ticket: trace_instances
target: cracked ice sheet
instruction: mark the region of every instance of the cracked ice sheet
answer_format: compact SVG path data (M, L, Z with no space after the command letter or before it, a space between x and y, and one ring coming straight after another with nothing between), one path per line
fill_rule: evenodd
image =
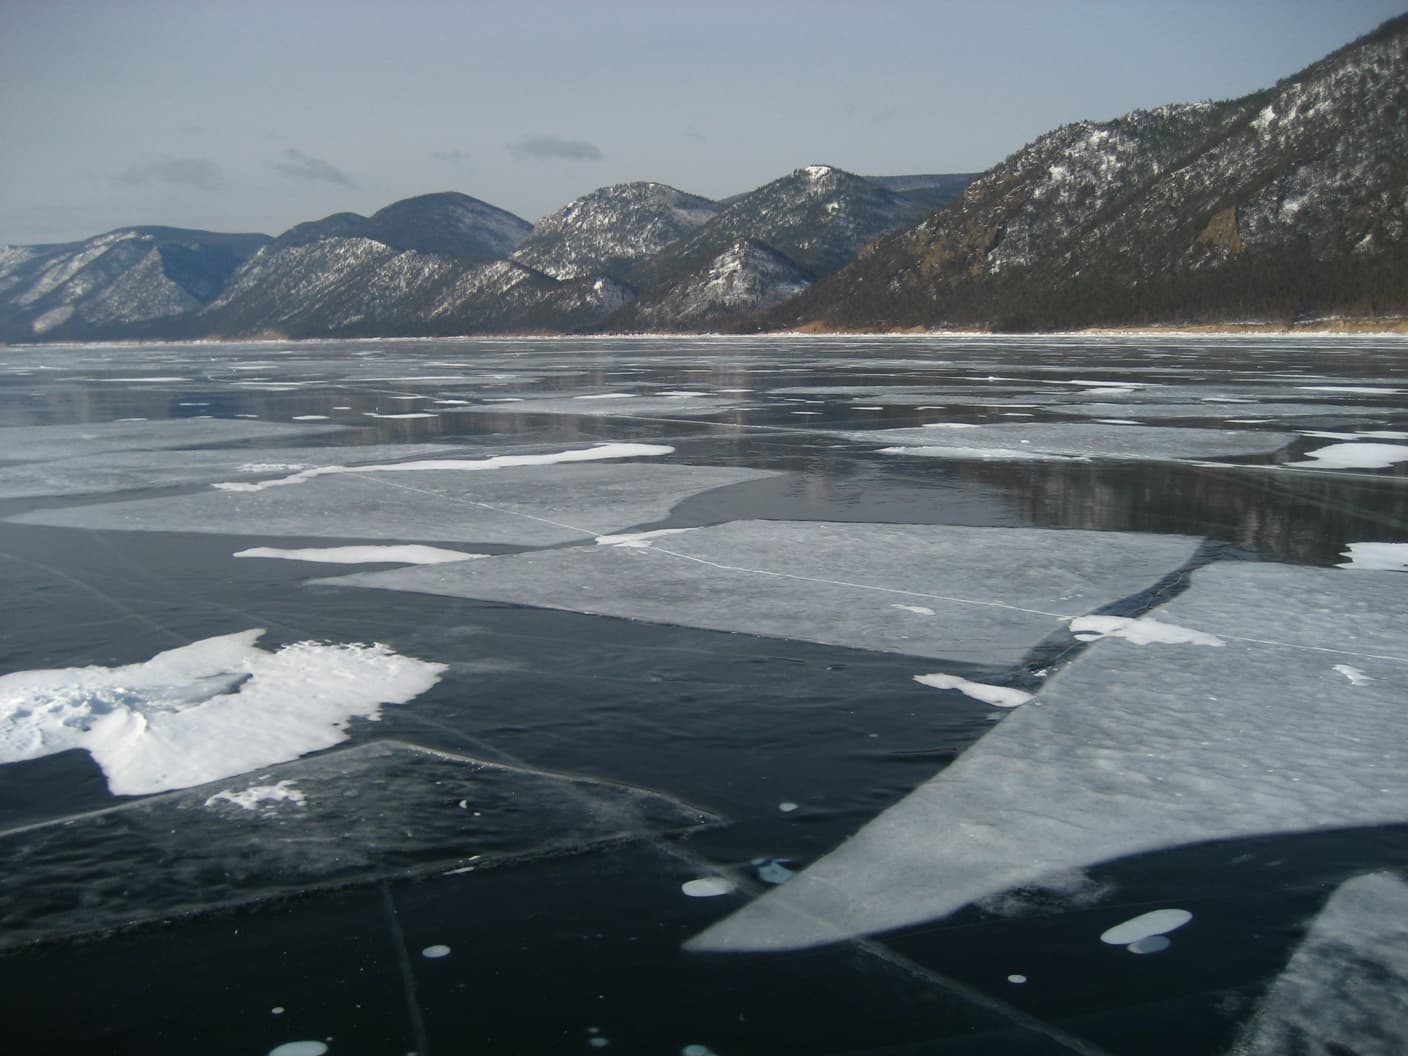
M411 541L546 545L583 540L663 518L682 499L719 487L775 476L772 472L716 467L696 467L630 462L531 466L487 471L425 470L413 472L338 473L314 478L295 485L250 492L213 489L199 494L29 512L12 518L13 522L82 528Z
M1408 991L1408 884L1392 873L1375 873L1348 880L1333 893L1284 971L1270 988L1231 1052L1232 1056L1281 1056L1288 1053L1320 1054L1353 1053L1357 1056L1399 1056L1404 1050L1408 1012L1404 996Z
M1070 617L1081 615L1147 588L1191 558L1200 541L1186 537L1033 529L820 522L741 521L659 537L632 536L644 546L600 545L326 579L317 582L450 595L912 655L1011 666Z
M106 452L154 450L273 439L282 441L323 437L347 431L346 427L221 419L190 418L153 421L112 422L0 428L0 460L8 462L46 461Z
M0 890L0 948L286 896L318 888L397 876L466 871L547 855L571 854L715 823L718 819L671 797L632 786L501 764L397 741L375 741L74 817L60 818L0 833L7 882Z
M232 478L248 481L338 464L353 465L419 458L478 457L478 449L437 444L387 445L343 447L241 448L170 450L117 451L38 462L0 466L0 499L105 493L226 481Z
M696 949L748 951L807 947L933 920L982 898L1110 860L1188 843L1261 834L1400 822L1408 818L1408 635L1408 598L1397 575L1247 563L1220 563L1196 571L1189 590L1154 611L1161 620L1218 637L1225 646L1099 641L1050 679L1033 706L1014 711L958 760L797 877L691 940ZM1374 679L1356 686L1334 668L1348 660Z
M1076 423L1042 424L989 424L959 431L925 427L845 433L849 439L886 444L889 453L972 459L979 452L989 453L982 457L1019 459L1061 457L1137 460L1175 460L1275 453L1296 439L1292 433Z
M655 395L624 395L608 398L612 394L591 394L577 397L530 398L512 402L487 402L482 404L437 408L442 415L481 414L544 414L586 416L662 416L705 415L737 406L742 399L694 395L667 396Z

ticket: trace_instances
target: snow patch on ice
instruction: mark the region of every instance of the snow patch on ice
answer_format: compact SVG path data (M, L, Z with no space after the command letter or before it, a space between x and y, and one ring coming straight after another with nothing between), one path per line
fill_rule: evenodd
M269 653L255 644L264 632L254 629L203 640L158 654L149 661L109 668L98 666L18 672L0 677L0 764L36 758L75 748L87 750L101 767L114 795L138 795L202 784L288 760L342 741L351 718L377 719L382 704L407 702L435 685L446 666L401 656L383 645L294 643Z
M667 455L675 450L672 446L634 443L608 443L591 448L536 455L498 455L478 460L438 459L363 466L334 465L315 467L281 478L258 482L222 482L212 485L217 489L242 492L255 492L274 487L300 484L320 476L351 473L461 471L480 471L598 460Z
M935 610L926 606L903 604L894 604L890 607L903 611L923 616L936 616Z
M257 811L264 804L290 803L299 807L306 806L306 794L296 787L294 780L281 780L275 784L251 786L239 791L223 790L209 797L205 802L205 806L213 806L218 802L227 802L244 810Z
M661 529L643 532L597 536L595 540L597 545L635 549L647 549L653 545L652 541L662 537L690 532L697 530L692 528L679 528L675 529Z
M1033 694L1017 689L970 681L956 676L939 673L912 676L914 681L930 688L955 690L973 699L1002 708L1015 708L1027 703L1033 699Z
M435 564L482 558L489 555L471 553L416 544L399 545L376 545L289 549L268 547L255 547L236 552L231 556L239 558L264 558L340 564L394 563L405 564Z
M1357 686L1368 684L1375 681L1359 668L1345 664L1333 665L1332 670L1346 677L1352 685Z
M1408 543L1360 542L1350 543L1341 556L1348 557L1347 561L1339 563L1337 567L1381 571L1408 571Z
M1408 445L1379 443L1338 443L1306 452L1307 461L1285 463L1292 467L1305 467L1323 469L1366 469L1385 468L1408 460Z
M1074 636L1083 641L1092 641L1108 637L1121 638L1139 645L1160 644L1191 644L1218 647L1225 645L1224 641L1216 636L1200 631L1163 622L1151 617L1131 618L1095 615L1075 618L1069 622Z

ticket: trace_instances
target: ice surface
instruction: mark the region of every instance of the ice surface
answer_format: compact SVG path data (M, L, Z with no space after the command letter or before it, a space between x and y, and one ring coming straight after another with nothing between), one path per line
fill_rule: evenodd
M971 698L999 707L1014 708L1026 703L1033 699L1033 694L1018 689L981 683L942 673L915 675L913 681L933 688L956 690Z
M1133 460L1206 458L1275 453L1296 439L1292 434L1260 431L1082 423L1008 423L984 425L945 437L945 431L923 427L846 434L852 439L883 444L887 453L914 454L932 457L970 458L974 457L997 458L1070 457ZM962 453L947 453L949 447Z
M1340 563L1339 567L1368 570L1389 571L1408 571L1408 543L1360 542L1348 543L1347 550L1341 555L1350 559Z
M42 461L120 451L156 450L259 440L307 439L347 431L341 426L300 425L207 418L152 420L0 428L0 449L6 462Z
M649 540L650 547L594 546L495 557L480 561L351 575L321 582L443 594L914 655L1007 665L1019 662L1026 652L1070 619L1145 589L1192 557L1198 541L1184 537L1098 532L890 524L766 521L739 521ZM932 609L932 618L895 608L901 602Z
M113 794L135 795L193 786L289 760L343 741L351 718L377 719L382 704L406 702L435 685L445 666L402 656L381 645L294 643L271 653L256 646L261 629L206 639L158 654L149 661L112 668L98 666L18 672L0 677L0 763L31 759L77 748L88 751L101 767Z
M90 494L218 482L234 476L254 477L287 474L333 463L356 464L411 458L441 457L472 454L474 449L428 444L408 445L364 445L352 447L257 448L238 447L186 450L116 451L37 462L0 465L0 498Z
M1341 885L1327 902L1281 976L1272 985L1233 1047L1229 1056L1282 1056L1293 1053L1309 1056L1399 1056L1408 1049L1408 909L1408 883L1390 872L1360 876Z
M729 468L662 465L647 463L587 463L499 469L492 472L424 471L408 474L347 472L315 478L302 485L247 492L214 489L200 494L35 511L12 518L17 522L67 527L260 535L542 545L584 540L664 518L678 501L713 488L776 476L772 472Z
M673 453L674 448L666 445L627 443L599 444L590 448L529 455L498 455L477 459L427 459L354 466L326 465L303 470L285 477L256 482L215 483L215 487L222 490L244 492L262 491L275 487L301 484L321 476L344 474L496 471L501 469L543 466L559 464L660 456Z
M1385 468L1408 460L1408 444L1360 443L1333 444L1307 452L1307 461L1287 463L1288 466L1327 469L1364 469Z
M939 918L973 901L1105 861L1180 844L1257 834L1400 822L1408 818L1408 709L1403 708L1408 661L1402 629L1408 619L1408 598L1397 576L1227 561L1194 572L1190 589L1156 610L1171 622L1224 640L1224 648L1171 643L1152 648L1117 639L1100 640L1051 678L1038 696L1044 707L1024 707L1006 717L953 764L792 880L692 940L692 947L709 950L757 950L805 947ZM1351 661L1374 679L1356 687L1331 668L1336 661Z
M578 853L718 822L716 818L661 794L629 786L490 762L395 741L378 741L327 752L206 786L144 798L113 808L0 833L0 853L6 862L6 884L0 887L0 948L105 929L386 877L469 872L547 856ZM271 787L298 788L304 802L262 800L253 811L245 806Z
M288 549L265 547L248 548L231 555L238 558L266 558L313 562L344 564L390 563L411 564L434 564L481 558L485 555L415 544L396 546L354 546Z

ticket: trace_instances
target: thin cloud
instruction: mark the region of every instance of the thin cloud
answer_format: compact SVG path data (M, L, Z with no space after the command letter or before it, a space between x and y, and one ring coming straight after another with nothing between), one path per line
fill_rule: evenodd
M694 124L690 124L685 127L684 133L685 137L693 142L702 143L707 143L707 138Z
M270 162L271 166L290 178L303 181L316 182L324 182L346 187L356 186L346 173L324 160L310 155L295 148L288 148L283 151L281 160Z
M458 163L467 160L468 156L465 152L456 149L445 151L434 151L430 154L434 160L452 163Z
M599 161L604 159L604 154L598 146L586 140L571 140L553 135L530 135L507 145L507 149L515 157L528 160L556 160Z
M130 165L113 177L115 183L126 186L146 186L161 184L184 186L205 190L216 190L225 186L226 181L221 167L210 159L169 157Z

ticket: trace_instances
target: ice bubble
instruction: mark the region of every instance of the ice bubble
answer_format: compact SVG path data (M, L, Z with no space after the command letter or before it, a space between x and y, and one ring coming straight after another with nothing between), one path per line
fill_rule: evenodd
M779 811L786 813L794 812L799 809L799 804L791 801L785 801L778 804Z
M324 1042L313 1040L303 1040L284 1043L269 1051L268 1056L322 1056L329 1051L328 1047Z
M1139 939L1126 945L1125 949L1129 952L1140 955L1150 954L1160 952L1170 947L1172 941L1163 935L1156 935Z
M730 894L737 888L732 881L718 876L693 879L682 884L681 889L685 895L694 898L710 898Z
M1128 945L1153 936L1160 936L1184 926L1192 919L1192 913L1181 909L1160 909L1134 917L1106 930L1100 937L1101 941L1113 945Z
M1033 699L1033 694L1019 689L969 681L956 676L939 673L912 676L915 682L934 688L956 690L973 699L1002 708L1016 708Z
M606 1048L611 1044L609 1039L601 1036L593 1036L588 1039L588 1046L595 1048Z
M282 1015L286 1010L284 1006L274 1006L271 1010L271 1014L276 1015Z
M434 944L426 947L421 950L422 957L429 959L440 959L448 956L451 952L451 947L443 944Z
M1012 974L1007 977L1007 981L1014 984L1025 984L1027 981L1027 976L1020 974Z
M777 885L785 882L795 875L796 871L787 866L784 859L759 859L753 863L759 879L771 885Z
M710 1047L705 1045L696 1043L684 1045L680 1051L681 1056L718 1056Z

